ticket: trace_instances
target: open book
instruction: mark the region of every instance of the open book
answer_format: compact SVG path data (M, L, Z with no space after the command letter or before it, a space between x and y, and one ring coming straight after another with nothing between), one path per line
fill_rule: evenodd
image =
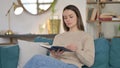
M62 51L72 52L74 51L71 51L71 50L61 46L56 46L48 45L40 44L41 46L49 50L53 50L57 51L59 50Z

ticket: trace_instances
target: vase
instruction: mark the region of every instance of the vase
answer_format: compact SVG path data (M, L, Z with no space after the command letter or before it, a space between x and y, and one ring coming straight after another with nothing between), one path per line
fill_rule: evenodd
M55 17L56 18L50 18L47 22L47 26L48 34L59 34L60 30L60 24L61 20L60 19Z

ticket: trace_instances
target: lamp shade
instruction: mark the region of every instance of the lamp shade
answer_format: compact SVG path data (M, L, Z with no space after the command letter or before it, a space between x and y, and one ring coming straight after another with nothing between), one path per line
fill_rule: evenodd
M14 13L15 15L19 15L22 14L23 10L23 8L22 7L18 5L14 5Z

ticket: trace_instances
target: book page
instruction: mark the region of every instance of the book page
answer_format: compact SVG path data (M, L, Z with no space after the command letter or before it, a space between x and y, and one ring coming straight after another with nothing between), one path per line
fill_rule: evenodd
M51 45L40 44L40 46L47 48L51 48Z

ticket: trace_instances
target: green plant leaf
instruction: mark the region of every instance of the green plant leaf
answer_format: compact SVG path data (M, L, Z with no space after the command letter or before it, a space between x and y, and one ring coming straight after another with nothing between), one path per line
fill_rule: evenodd
M120 32L120 23L118 29Z
M52 3L51 7L52 15L55 13L55 5L57 0L56 0Z

